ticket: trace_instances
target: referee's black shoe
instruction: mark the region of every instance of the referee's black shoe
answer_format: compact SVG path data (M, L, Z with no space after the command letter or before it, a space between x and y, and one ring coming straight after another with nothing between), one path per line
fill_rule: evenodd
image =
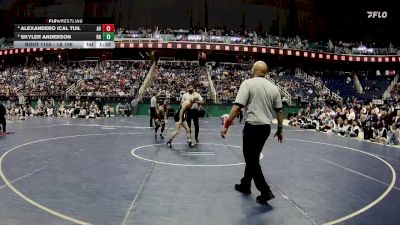
M235 187L235 190L242 193L247 195L251 194L251 192L250 188L245 188L241 185L239 184L235 184L234 189Z
M275 198L274 194L270 191L266 194L262 194L256 198L256 202L260 204L268 204L267 202L270 200Z

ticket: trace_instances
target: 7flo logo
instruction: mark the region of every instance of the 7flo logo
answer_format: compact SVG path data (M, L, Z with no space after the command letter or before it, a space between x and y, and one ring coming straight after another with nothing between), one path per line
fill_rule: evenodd
M368 18L387 18L388 14L387 15L387 11L367 11Z

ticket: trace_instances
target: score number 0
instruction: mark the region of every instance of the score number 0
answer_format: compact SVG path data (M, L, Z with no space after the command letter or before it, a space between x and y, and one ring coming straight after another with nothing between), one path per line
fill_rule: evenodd
M115 31L115 27L114 24L104 24L102 25L103 31L104 32L113 32Z

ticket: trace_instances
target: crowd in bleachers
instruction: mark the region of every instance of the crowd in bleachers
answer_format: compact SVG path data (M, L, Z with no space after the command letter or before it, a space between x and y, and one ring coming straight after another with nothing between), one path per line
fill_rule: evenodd
M123 116L131 116L133 108L131 102L126 101L124 102L120 102L113 106L107 103L104 104L100 98L94 101L78 100L67 102L63 101L58 103L52 98L39 98L35 106L20 100L16 103L9 100L4 103L6 107L9 120L24 120L28 117L34 116L51 117L59 117L82 118L96 118L100 117Z
M241 83L246 79L250 77L248 72L247 65L243 64L225 64L211 70L211 78L214 82L215 87L217 95L219 102L224 103L229 103L233 102L238 91Z
M349 72L339 71L330 71L327 70L323 71L313 71L312 74L318 78L322 83L332 91L339 95L344 99L352 98L355 97L359 99L367 100L374 99L381 99L384 93L389 86L393 79L393 76L380 75L372 74L368 71L357 71L352 73L356 74L359 81L360 86L359 90L357 90L355 82L353 79L353 74Z
M37 63L30 65L8 66L0 69L0 96L14 97L20 94L27 96L66 96L64 95L97 96L105 97L114 96L133 96L148 72L150 65L144 61L130 62L108 62L96 63L61 63L59 62L46 64L42 63ZM66 92L70 88L69 93Z
M132 102L124 100L114 107L102 103L102 98L108 96L132 97L139 88L150 67L149 61L105 61L98 63L79 63L75 62L42 64L38 63L26 66L2 67L0 73L0 96L19 97L19 105L8 101L7 108L11 119L24 119L28 116L56 116L78 118L94 118L102 116L121 115L128 116L132 115ZM312 71L313 79L306 79L299 69L292 71L281 68L273 68L269 74L270 79L291 95L293 99L298 100L297 105L308 101L309 107L290 119L290 125L310 129L352 137L362 137L367 140L382 143L398 144L400 123L400 110L396 111L393 106L379 108L374 105L362 106L356 99L362 95L356 93L351 73L324 71ZM186 90L188 84L195 84L196 90L204 99L212 100L207 71L198 66L198 62L169 62L165 61L159 63L154 79L146 91L144 101L150 98L151 93L156 93L160 102L165 99L179 102L182 95ZM220 103L232 103L243 80L250 77L248 64L221 63L216 66L208 68ZM358 74L365 96L378 99L393 78L384 76L380 77ZM332 91L342 96L345 101L344 105L337 103L319 87L312 82L319 81ZM52 97L66 94L67 89L72 86L77 86L70 94L77 97L75 101L56 103ZM400 85L395 85L390 97L397 102L400 98ZM39 100L36 106L27 105L23 97L37 96ZM93 96L97 101L79 100L83 96Z
M75 78L72 74L75 72L73 68L69 68L65 65L39 65L25 66L19 65L21 66L16 66L3 68L0 72L0 84L2 87L0 90L0 96L16 96L20 93L31 96L43 96L60 95L64 94L67 87L73 83Z
M297 99L301 99L306 102L310 102L318 96L322 94L321 88L317 88L312 82L301 77L301 73L295 72L288 70L284 70L283 68L279 68L273 71L270 75L271 79L275 80L276 83L280 85L283 89L291 94L292 98Z
M391 82L393 77L387 76L368 76L368 74L363 73L359 75L359 77L360 81L363 88L363 94L358 96L367 99L380 99L385 91L387 89Z
M139 61L135 62L121 62L111 63L108 61L106 62L102 62L101 65L87 73L82 83L81 82L75 90L79 95L84 96L98 96L102 97L111 96L122 96L120 97L134 96L136 93L148 72L151 64ZM74 92L71 94L75 94Z
M163 63L160 62L158 66L158 70L152 82L148 88L145 94L145 99L150 99L152 93L157 93L157 98L175 101L179 101L184 92L185 94L188 84L193 84L196 90L206 101L211 100L211 93L206 71L202 69L199 65L190 62L173 64Z
M299 105L305 102L316 102L319 98L333 93L345 100L353 98L357 98L362 100L381 99L385 91L393 80L393 76L365 76L362 72L357 72L360 83L360 89L362 92L358 93L353 76L350 72L338 71L311 71L309 75L305 74L302 70L298 68L294 71L282 68L273 68L269 74L269 79L280 87L282 97L286 97L284 93L289 93L293 103ZM224 103L233 102L242 81L249 78L248 66L245 64L223 64L210 70L211 75L214 82L219 102Z
M357 96L357 94L355 86L352 75L343 71L331 71L325 70L327 71L313 71L312 74L318 78L323 84L333 92L334 92L339 95L343 98L345 99L350 98Z
M301 110L298 114L291 117L289 124L290 126L308 129L312 129L318 131L325 132L329 134L335 134L346 137L358 138L384 144L391 144L398 145L400 138L400 110L395 109L393 105L379 106L372 104L365 106L358 104L356 99L352 99L344 104L322 102L314 107L310 106Z
M214 82L219 102L224 103L228 103L233 102L241 83L246 79L251 78L247 68L249 66L245 64L224 64L212 69L211 72L212 79ZM271 70L273 71L269 73L269 79L281 87L281 95L285 98L284 92L288 92L293 99L300 99L303 101L311 102L321 94L323 94L321 88L317 88L312 82L300 77L295 72L281 68Z
M392 102L399 102L400 100L400 83L397 83L397 85L396 83L390 93L389 98Z

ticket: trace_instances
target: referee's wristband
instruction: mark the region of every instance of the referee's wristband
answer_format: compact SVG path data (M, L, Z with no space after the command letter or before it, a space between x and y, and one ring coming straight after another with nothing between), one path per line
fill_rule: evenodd
M232 124L233 120L228 120L230 119L226 120L225 125L224 123L224 128L228 129L231 124Z
M282 126L278 126L277 131L277 133L282 133L283 131L283 127Z

